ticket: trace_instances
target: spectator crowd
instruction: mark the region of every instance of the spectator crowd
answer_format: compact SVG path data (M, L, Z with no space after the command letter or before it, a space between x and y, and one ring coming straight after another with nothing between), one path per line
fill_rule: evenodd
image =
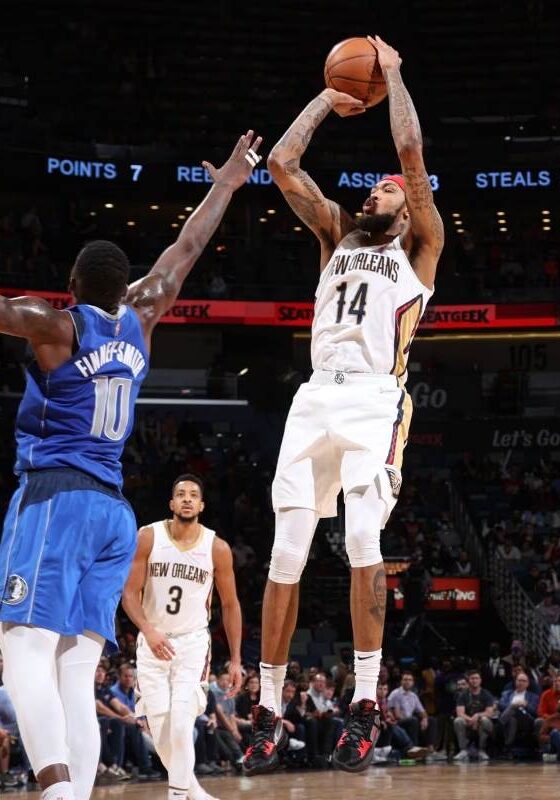
M469 499L470 509L478 523L481 536L489 553L495 554L517 579L544 620L552 625L560 623L560 470L556 462L542 459L532 465L526 458L523 465L513 463L504 468L499 463L488 458L478 460L469 458L463 463L460 478L465 494Z
M491 643L486 657L479 660L444 654L441 659L433 657L423 664L386 655L382 664L377 691L377 702L382 714L381 730L375 745L374 762L375 766L440 761L457 762L524 759L560 762L560 651L553 650L543 662L524 650L522 642L513 640L509 653L503 654L498 643ZM341 732L354 687L354 676L343 651L340 660L328 671L318 664L305 668L295 659L290 662L282 694L282 723L289 739L283 758L287 769L329 769L332 751ZM137 780L150 781L164 777L164 768L157 756L145 718L135 716L135 639L129 635L120 638L121 651L100 661L95 678L95 695L101 738L98 778L100 784ZM248 743L251 721L251 707L259 702L260 680L256 665L245 663L243 689L234 699L228 696L230 684L226 662L209 677L206 710L196 719L195 732L196 773L202 776L241 772L242 755ZM0 685L0 752L3 789L15 788L27 782L29 766L18 732L14 711L4 686Z

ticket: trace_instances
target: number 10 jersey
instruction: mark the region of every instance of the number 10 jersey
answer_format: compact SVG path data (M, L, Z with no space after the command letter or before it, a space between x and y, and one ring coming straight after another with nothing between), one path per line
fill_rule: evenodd
M408 354L413 337L433 291L422 284L412 268L400 241L400 237L396 237L386 245L351 248L345 246L346 238L336 250L322 273L316 293L315 312L312 330L311 354L313 370L317 370L395 375L402 386L406 382Z
M214 571L212 552L215 532L200 525L200 537L187 549L180 549L175 541L171 538L165 521L159 521L152 524L154 540L148 563L142 603L148 621L160 631L173 636L183 635L207 628L209 622Z
M120 489L122 482L122 470L120 460L124 445L133 428L135 402L142 382L148 371L148 355L139 318L130 306L122 305L114 315L91 305L80 304L68 309L75 327L75 346L73 356L54 371L42 372L35 361L27 369L26 388L18 412L16 423L17 454L15 471L18 475L27 471L68 467L80 470L109 485Z

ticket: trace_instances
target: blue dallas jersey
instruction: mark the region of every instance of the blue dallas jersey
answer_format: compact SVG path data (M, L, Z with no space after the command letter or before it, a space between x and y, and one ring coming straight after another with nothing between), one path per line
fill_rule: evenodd
M135 402L142 382L148 372L148 356L139 317L130 307L122 305L116 315L111 315L94 306L78 305L69 309L75 326L78 348L72 358L53 371L42 373L35 362L28 368L26 389L18 411L16 422L17 457L15 470L18 475L25 471L64 467L71 467L82 471L107 484L122 487L122 469L120 461L125 443L133 428Z

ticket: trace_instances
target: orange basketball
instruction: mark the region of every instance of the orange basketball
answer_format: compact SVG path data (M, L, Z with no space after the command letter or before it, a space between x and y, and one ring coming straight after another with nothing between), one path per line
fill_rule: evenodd
M327 56L324 69L325 82L328 88L347 93L371 106L375 105L382 101L387 95L386 85L378 63L376 48L364 37L354 37L343 41L335 45Z

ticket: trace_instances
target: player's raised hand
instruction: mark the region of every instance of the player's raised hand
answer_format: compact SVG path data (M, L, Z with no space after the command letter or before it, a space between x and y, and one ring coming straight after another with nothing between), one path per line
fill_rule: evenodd
M234 697L242 688L243 676L242 677L241 664L238 662L230 662L228 666L228 670L230 681L230 689L227 695L228 698Z
M147 643L155 657L160 660L171 661L175 654L174 647L166 636L166 635L155 629L144 635Z
M357 115L366 112L366 106L362 101L346 93L329 88L322 91L322 96L327 97L332 103L332 107L335 112L342 117Z
M229 186L234 190L244 184L257 164L261 161L262 157L257 152L262 140L262 136L255 136L254 131L250 130L245 134L241 136L229 158L220 169L207 161L203 161L202 165L207 169L215 183Z
M369 36L367 38L370 43L376 48L378 56L379 65L382 71L386 69L394 68L398 68L402 65L402 60L399 55L398 51L385 42L377 35L375 37Z

